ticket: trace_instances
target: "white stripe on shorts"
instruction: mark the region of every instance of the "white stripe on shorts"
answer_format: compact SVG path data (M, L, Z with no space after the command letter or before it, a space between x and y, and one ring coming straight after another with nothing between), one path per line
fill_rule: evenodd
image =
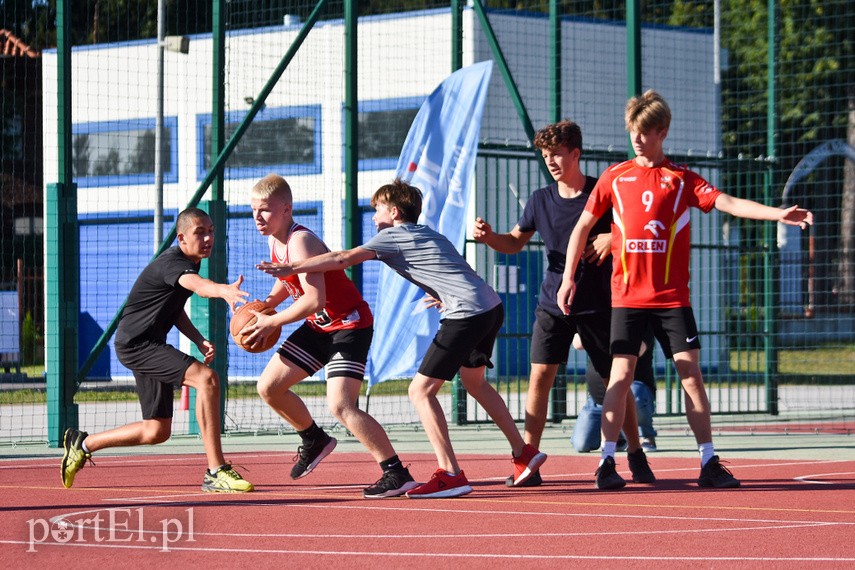
M289 354L300 360L299 364L304 364L315 371L319 370L324 366L322 362L300 347L289 340L286 340L279 349L284 350L286 354Z
M326 365L326 373L328 377L335 377L339 376L352 377L363 377L365 370L365 364L361 363L343 360L334 360Z

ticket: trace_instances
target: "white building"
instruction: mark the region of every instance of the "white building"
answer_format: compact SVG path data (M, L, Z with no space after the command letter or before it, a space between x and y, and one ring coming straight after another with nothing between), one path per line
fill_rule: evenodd
M78 47L72 51L72 91L73 151L81 224L81 311L89 311L102 328L109 322L153 249L151 220L155 205L153 148L157 95L157 46L155 40ZM254 181L271 171L287 177L295 193L295 208L332 248L342 247L344 210L344 29L342 20L320 21L307 37L226 167L225 193L237 225L228 229L230 275L249 272L252 264L266 256L265 245L249 222L247 193ZM398 154L411 121L425 97L451 73L451 16L449 8L358 19L358 86L362 147L358 181L360 197L367 201L373 190L393 177ZM712 31L652 27L643 29L643 87L660 90L676 112L667 142L670 153L717 156L720 149ZM625 149L628 143L622 120L627 89L624 24L566 19L562 25L563 114L583 127L586 149ZM167 145L163 201L169 230L172 216L187 205L210 166L206 145L212 105L212 43L210 35L191 36L189 54L166 52L164 109ZM227 123L236 128L303 26L287 17L282 27L231 31L226 40L225 94ZM544 15L491 12L489 17L535 129L549 122L548 18ZM526 136L499 69L495 66L481 132L485 142L526 145ZM56 117L57 53L43 53L45 149L45 182L57 181ZM474 11L467 8L463 14L463 65L495 58ZM265 295L270 283L248 274L248 288L256 297ZM717 226L711 215L696 230L699 236ZM114 362L108 364L114 376L122 368Z

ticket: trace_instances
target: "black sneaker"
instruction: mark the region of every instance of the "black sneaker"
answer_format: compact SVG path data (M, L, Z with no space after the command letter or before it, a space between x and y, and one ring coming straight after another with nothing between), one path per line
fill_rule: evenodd
M634 452L627 454L629 466L632 476L632 482L639 483L651 484L655 482L656 478L649 465L644 450L640 448Z
M317 440L308 445L302 445L298 447L297 455L294 458L295 464L292 469L290 475L292 479L298 479L306 476L327 456L333 451L337 444L336 439L324 434L324 439Z
M393 497L404 495L406 492L419 486L419 483L414 480L406 467L402 467L399 469L384 471L382 476L375 484L364 489L363 494L363 498L371 498L375 499Z
M716 454L702 467L698 482L699 487L726 488L736 488L740 487L740 481L736 479L728 469L721 465L719 458Z
M624 479L616 472L616 465L613 457L607 457L599 468L595 471L596 479L596 487L603 490L610 489L618 489L624 487L626 483Z
M505 484L508 487L536 487L542 485L543 481L539 471L535 471L530 477L518 485L514 485L514 476L512 475L506 479Z

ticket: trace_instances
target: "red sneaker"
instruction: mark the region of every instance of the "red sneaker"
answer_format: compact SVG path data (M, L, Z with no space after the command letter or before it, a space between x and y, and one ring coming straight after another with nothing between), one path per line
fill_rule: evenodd
M513 486L519 486L531 477L547 459L547 455L539 451L529 444L525 444L519 457L513 457L512 462L514 466L514 477Z
M456 475L448 475L444 469L437 469L430 480L426 483L422 484L406 493L407 497L416 499L429 498L447 498L461 496L470 493L472 489L462 470Z

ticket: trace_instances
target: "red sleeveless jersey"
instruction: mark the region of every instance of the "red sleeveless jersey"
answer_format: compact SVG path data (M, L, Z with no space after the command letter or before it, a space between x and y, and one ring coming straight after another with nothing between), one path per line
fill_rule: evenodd
M368 305L364 300L356 287L342 269L324 272L326 295L326 303L324 309L305 319L314 330L325 332L340 330L367 328L373 324L373 316ZM283 244L271 236L269 240L271 258L274 263L289 263L288 241ZM304 295L298 274L279 279L294 300ZM299 232L309 232L322 242L311 230L294 222L287 239Z
M689 280L690 276L690 208L697 208L705 212L712 210L721 192L696 173L666 159L661 165L651 168L639 166L632 160L613 165L601 175L586 205L586 210L598 218L611 209L613 213L612 237L613 271L611 280L612 306L626 308L670 308L690 306Z

